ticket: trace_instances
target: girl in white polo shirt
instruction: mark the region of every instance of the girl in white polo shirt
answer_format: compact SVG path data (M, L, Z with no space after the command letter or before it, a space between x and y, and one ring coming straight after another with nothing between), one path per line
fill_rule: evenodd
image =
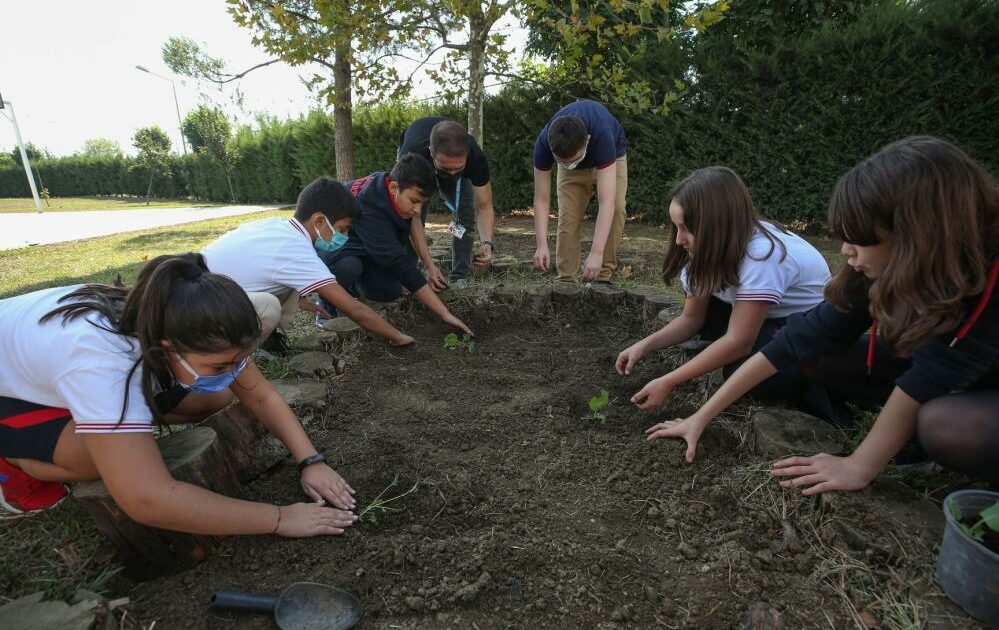
M122 509L134 520L154 527L214 535L275 533L287 536L338 534L354 522L352 490L337 473L324 464L292 411L248 357L261 326L246 293L228 277L209 272L200 253L158 257L144 266L132 290L99 285L82 285L49 289L0 300L0 477L0 505L12 511L34 511L55 504L66 495L65 482L101 479ZM153 423L195 422L228 404L234 394L284 443L301 464L303 489L315 502L324 499L339 509L312 504L277 506L229 498L171 478L152 436Z
M822 302L824 287L830 277L829 267L820 253L802 238L773 223L760 221L743 180L732 170L724 167L707 167L689 174L669 194L672 243L664 262L662 276L667 284L679 274L686 296L683 313L656 332L623 350L615 361L618 374L629 375L638 361L649 352L686 342L696 335L711 343L687 363L647 384L631 398L639 408L648 409L663 405L675 386L721 367L726 379L746 358L771 339L790 314L806 311ZM753 390L753 395L776 398L794 396L800 380L795 373L776 374Z

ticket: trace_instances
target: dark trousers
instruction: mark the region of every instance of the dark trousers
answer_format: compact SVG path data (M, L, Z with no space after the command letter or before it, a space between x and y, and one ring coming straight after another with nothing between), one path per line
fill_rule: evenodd
M471 181L466 177L462 177L460 199L457 216L447 208L447 204L441 203L448 212L448 221L455 220L467 229L462 239L452 238L451 250L452 260L451 281L467 278L471 274L472 262L472 253L475 240L473 234L476 229L476 218L474 198L474 191ZM440 178L441 189L440 193L441 197L453 206L456 194L456 181L453 177ZM421 221L425 225L428 217L429 209L429 204L424 204L421 214Z
M756 398L771 400L779 400L796 399L802 387L801 373L795 366L778 372L753 388L749 393ZM726 334L733 309L732 305L712 296L709 305L704 325L700 332L701 339L707 341L715 341ZM751 350L750 354L723 367L723 376L727 379L751 356L772 340L786 322L786 318L771 318L764 321Z

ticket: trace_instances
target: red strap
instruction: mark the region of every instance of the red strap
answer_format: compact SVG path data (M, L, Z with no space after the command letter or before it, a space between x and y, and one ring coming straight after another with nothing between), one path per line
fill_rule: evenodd
M999 277L999 258L993 264L991 268L985 289L977 305L964 325L959 329L950 345L952 347L969 332L971 328L976 322L984 311L990 299L991 295Z
M869 342L867 354L867 365L868 375L870 375L872 371L874 360L878 325L877 320L873 320L870 330Z
M0 425L6 426L15 429L21 429L33 426L57 419L71 417L69 410L61 408L43 408L13 416L0 420Z

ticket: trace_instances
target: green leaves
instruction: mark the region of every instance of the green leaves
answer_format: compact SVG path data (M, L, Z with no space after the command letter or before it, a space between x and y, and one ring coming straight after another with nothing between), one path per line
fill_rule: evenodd
M955 523L966 533L972 538L979 542L983 542L986 531L986 527L994 532L999 533L999 501L994 502L992 505L979 512L979 519L972 525L967 525L963 518L960 508L958 508L955 502L952 501L948 504L950 513Z
M445 336L443 347L448 350L463 349L469 354L474 354L477 350L476 344L470 335L464 334L460 337L455 333L450 333Z
M602 412L609 404L609 392L605 389L601 389L599 395L590 398L588 405L591 412L589 419L602 424L606 419L606 415Z

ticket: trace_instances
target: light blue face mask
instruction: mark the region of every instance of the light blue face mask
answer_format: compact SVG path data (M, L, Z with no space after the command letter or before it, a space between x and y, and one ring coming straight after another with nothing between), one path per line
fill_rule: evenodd
M196 378L192 384L179 384L184 388L191 392L204 394L211 393L217 393L228 389L238 375L247 365L249 361L249 356L242 359L231 371L221 374L208 376L200 375L191 367L181 355L176 354L178 361L186 371Z
M336 231L330 223L328 219L324 215L324 219L332 232L332 236L330 240L323 239L317 229L317 236L314 242L315 248L321 252L332 252L337 250L347 243L349 236Z

